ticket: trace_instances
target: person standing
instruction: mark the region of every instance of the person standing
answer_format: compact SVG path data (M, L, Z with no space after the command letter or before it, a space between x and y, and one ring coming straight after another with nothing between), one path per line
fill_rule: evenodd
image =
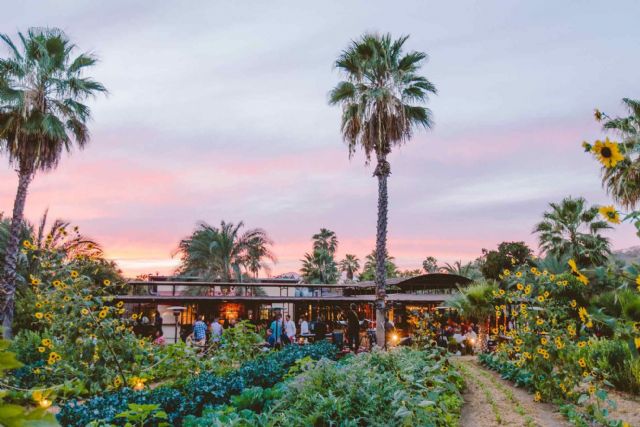
M193 337L194 343L198 346L203 347L206 343L206 336L207 326L204 320L205 316L199 314L198 319L194 325L193 330Z
M282 319L282 314L278 313L275 318L270 327L272 331L273 335L274 346L278 348L282 345L283 341L284 329L284 323Z
M325 340L326 339L327 329L327 325L324 320L324 316L320 315L318 317L317 323L316 321L314 330L315 336L315 341L317 342L321 340Z
M356 306L355 302L350 304L350 309L347 313L347 338L349 342L349 347L356 355L359 349L360 341L360 324L357 312L356 311Z
M287 314L286 317L285 327L285 331L287 339L287 344L295 342L296 328L295 322L291 319L291 316Z
M300 320L301 335L307 335L310 333L309 328L309 324L305 317L303 315Z
M224 329L220 322L220 318L215 318L211 325L210 330L213 343L214 342L219 342L221 338L224 331Z

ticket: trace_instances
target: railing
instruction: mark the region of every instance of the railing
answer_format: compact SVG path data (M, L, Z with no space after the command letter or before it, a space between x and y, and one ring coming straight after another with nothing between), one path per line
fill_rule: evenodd
M351 285L335 285L331 284L317 285L267 282L268 283L240 283L194 282L177 282L159 281L155 282L135 281L129 282L130 290L129 295L142 296L229 296L269 296L292 297L321 297L340 296L344 295L344 289ZM278 290L277 296L274 292L268 292L264 290L274 288Z

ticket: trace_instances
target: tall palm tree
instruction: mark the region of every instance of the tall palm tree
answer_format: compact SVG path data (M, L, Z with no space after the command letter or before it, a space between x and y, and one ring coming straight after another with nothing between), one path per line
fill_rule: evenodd
M379 345L384 346L384 324L386 297L385 257L386 251L388 200L387 183L391 170L387 157L393 148L410 140L415 127L431 128L431 111L423 106L429 94L436 93L435 86L418 72L427 55L421 52L403 53L403 47L409 36L393 40L391 35L365 34L354 42L336 59L335 66L345 77L330 93L329 104L342 106L342 123L341 127L343 138L348 144L350 158L359 147L364 151L367 163L375 156L376 164L374 175L378 181L378 212L376 242L376 308L377 337Z
M341 272L345 272L348 280L353 280L355 275L360 268L360 261L356 255L350 254L345 254L345 258L340 261L339 266Z
M89 107L83 103L87 98L106 91L100 83L88 77L83 77L84 71L96 63L96 57L83 53L73 57L76 47L63 32L57 29L29 29L27 34L18 33L21 45L17 47L8 35L2 34L0 38L9 52L9 56L0 60L0 148L8 154L9 162L16 167L18 175L18 187L14 204L10 237L5 258L0 288L2 299L1 313L6 336L12 336L11 323L13 318L16 272L20 233L28 187L36 172L55 169L63 151L70 151L75 146L82 148L89 142L87 123L91 116Z
M251 257L258 257L253 262L255 266L260 264L264 258L275 261L275 257L271 251L272 242L265 230L256 228L241 232L244 223L241 221L237 224L221 221L220 227L215 227L203 222L199 224L194 232L188 237L181 240L177 252L181 254L181 265L178 271L182 274L194 275L211 280L221 280L228 283L232 278L241 281L241 269Z
M637 206L640 201L640 101L627 98L621 100L630 114L626 117L611 118L599 112L596 113L596 118L601 121L604 117L603 129L617 133L622 138L621 145L625 158L616 167L610 168L603 167L602 180L603 185L616 202L625 207L632 209Z
M314 250L324 250L334 255L338 246L338 240L335 232L325 228L321 228L319 233L313 235L312 237Z
M559 203L550 203L551 210L544 213L542 221L536 225L533 232L538 234L540 250L544 253L560 259L567 258L573 258L580 266L587 267L604 263L611 252L609 239L600 235L602 231L612 228L606 221L597 220L599 212L597 206L588 207L585 199L581 197L575 198L567 197Z

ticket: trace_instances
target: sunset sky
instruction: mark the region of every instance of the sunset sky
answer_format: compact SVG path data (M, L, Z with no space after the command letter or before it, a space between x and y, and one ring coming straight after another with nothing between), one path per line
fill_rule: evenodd
M304 252L310 250L310 236L324 226L337 232L340 243L338 256L353 252L362 258L374 247L377 185L361 156L350 160L339 132L340 109L327 104L327 93L341 78L331 64L350 40L369 30L411 35L406 47L427 52L430 58L421 71L440 91L430 102L436 125L431 132L420 131L410 143L391 155L389 249L401 268L417 268L428 254L444 262L469 261L503 241L525 240L537 249L531 230L549 203L569 195L586 197L592 203L608 202L600 185L598 164L581 150L580 142L603 136L592 117L595 106L612 115L622 114L621 97L639 98L640 1L529 2L491 1L295 1L85 2L11 1L0 17L0 28L13 37L30 26L60 26L82 50L96 53L101 61L92 74L109 89L110 95L93 100L92 143L83 151L64 157L57 171L36 177L27 200L27 218L35 221L47 207L51 216L69 220L103 245L108 257L116 260L127 275L171 271L178 262L171 255L180 239L191 232L197 222L244 221L248 227L262 227L272 235L279 260L273 273L297 271ZM0 164L0 211L10 214L18 178L6 161ZM616 249L640 244L631 227L625 224L609 234Z

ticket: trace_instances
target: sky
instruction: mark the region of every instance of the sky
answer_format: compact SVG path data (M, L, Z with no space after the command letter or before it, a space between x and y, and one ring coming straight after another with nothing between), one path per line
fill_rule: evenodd
M127 275L172 272L179 260L172 256L180 239L190 234L200 220L216 225L223 220L266 229L273 239L278 260L271 273L298 271L302 255L311 248L311 236L324 226L335 231L340 241L338 256L353 252L362 259L375 245L377 183L360 155L350 160L339 130L341 110L326 103L329 90L341 79L332 63L349 42L367 31L410 36L406 48L429 53L421 72L439 89L429 102L436 123L432 131L418 131L410 142L390 155L388 247L400 268L419 268L425 256L434 256L442 262L469 261L503 241L525 241L537 250L536 237L530 232L550 203L568 196L583 196L593 204L610 203L600 184L598 164L580 148L580 142L604 136L592 115L596 107L612 115L622 114L621 97L640 98L638 82L640 30L640 1L564 1L325 1L196 1L182 2L130 1L88 2L27 0L8 4L0 18L0 28L12 37L31 26L60 27L82 50L95 53L101 61L90 73L107 87L110 94L92 100L91 142L85 150L65 155L55 171L37 176L31 186L25 214L33 222L48 208L50 216L66 219L103 245L107 257L116 260ZM17 182L15 171L0 159L0 211L11 213ZM631 226L623 225L608 234L616 249L639 245Z

